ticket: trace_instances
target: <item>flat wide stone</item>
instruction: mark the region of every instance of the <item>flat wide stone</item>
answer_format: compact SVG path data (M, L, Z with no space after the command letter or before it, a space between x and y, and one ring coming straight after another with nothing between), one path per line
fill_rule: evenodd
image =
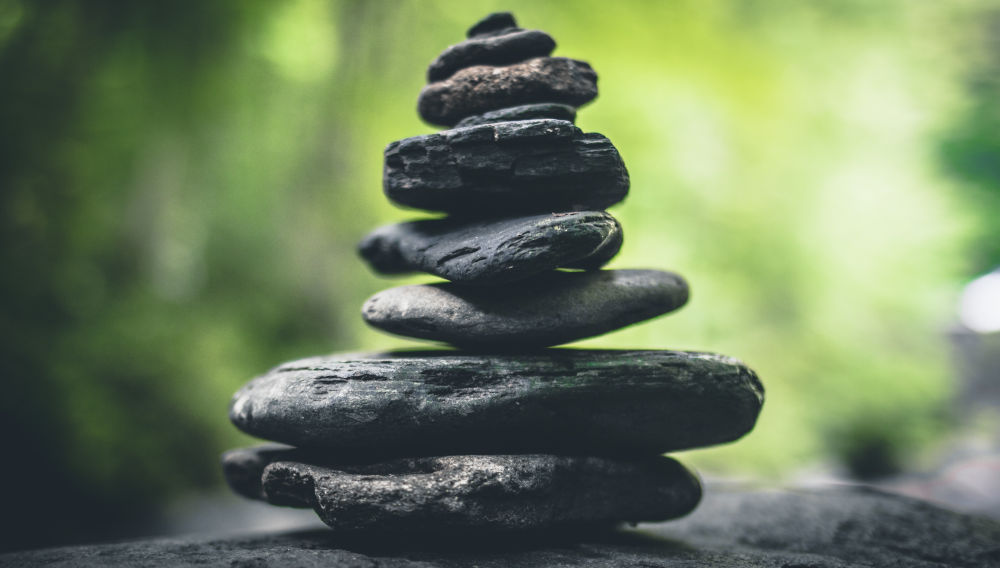
M387 568L453 568L473 565L482 568L622 567L711 568L984 568L999 564L1000 522L946 510L921 501L854 487L753 491L720 488L709 484L703 503L688 517L663 523L639 525L639 529L599 532L572 529L542 534L506 533L434 538L425 535L355 538L328 529L241 535L196 535L28 551L0 555L0 565L62 568L119 566L206 567L267 566Z
M487 36L474 37L449 47L430 64L427 75L429 82L444 80L461 69L477 65L503 65L517 63L528 59L549 55L557 45L551 36L540 30L509 29L506 33Z
M454 128L459 128L501 122L547 118L575 122L576 114L576 109L568 105L553 103L538 103L532 104L515 106L466 117L456 124Z
M231 456L258 453L256 460L240 459L239 464L254 464L239 473L238 478L258 477L263 490L258 497L275 505L312 507L325 523L339 531L454 533L481 530L537 530L569 525L611 525L621 522L668 520L689 513L697 504L702 493L698 479L675 460L658 456L636 460L544 455L461 455L401 459L366 465L294 462L300 452L249 448L228 453L223 459L234 462ZM236 468L226 467L227 478Z
M486 124L409 138L391 143L386 147L383 177L383 188L388 198L402 206L479 217L495 216L506 213L551 212L604 209L622 200L628 192L629 177L621 156L608 139L597 133L585 133L566 120L536 119Z
M677 274L656 270L608 270L591 272L551 272L498 289L462 286L451 283L403 286L384 290L370 297L361 308L366 323L386 332L414 338L443 342L462 347L491 349L533 348L557 345L599 335L670 312L684 305L688 298L688 284Z
M754 372L735 359L710 354L686 352L551 349L519 354L478 354L449 351L399 352L321 357L289 362L248 383L233 396L229 418L239 429L251 435L300 447L324 448L345 462L413 456L497 453L544 453L590 455L648 455L733 441L752 429L764 400L763 387Z
M457 283L496 286L524 279L559 267L570 268L595 269L603 265L617 253L622 243L621 226L612 216L604 212L571 212L485 221L467 221L451 219L425 220L381 227L364 238L359 245L359 253L376 271L387 275L423 271Z
M597 95L597 74L586 62L560 57L538 57L522 62L504 66L476 65L459 70L447 79L431 83L424 87L418 99L418 111L421 117L430 124L452 126L465 117L507 107L533 103L553 102L566 104L578 107L594 99Z

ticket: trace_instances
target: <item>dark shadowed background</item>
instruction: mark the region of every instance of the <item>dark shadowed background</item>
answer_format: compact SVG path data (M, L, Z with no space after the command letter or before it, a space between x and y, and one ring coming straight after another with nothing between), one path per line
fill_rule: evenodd
M378 224L421 216L391 207L380 194L382 149L392 140L433 131L414 112L427 63L488 11L513 10L523 27L546 29L559 43L556 54L589 61L599 73L600 97L579 113L578 126L607 135L621 151L633 179L630 197L612 210L625 227L626 245L610 267L649 267L680 271L692 285L692 301L682 312L579 345L712 350L742 358L758 371L769 393L757 430L737 444L686 455L706 475L789 481L809 477L911 480L944 467L956 453L997 456L1000 276L980 280L958 323L963 286L1000 265L1000 4L995 1L584 1L562 2L291 0L58 1L0 0L0 429L4 436L2 549L124 537L150 532L173 503L219 492L219 452L252 442L227 423L227 400L243 382L286 359L329 352L417 345L365 329L358 310L367 296L396 282L373 277L354 254L355 241Z

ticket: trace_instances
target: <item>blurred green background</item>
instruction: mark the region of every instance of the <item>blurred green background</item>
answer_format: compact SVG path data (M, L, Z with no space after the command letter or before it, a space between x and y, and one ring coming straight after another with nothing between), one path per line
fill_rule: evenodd
M607 135L621 151L633 179L630 197L612 210L624 226L627 242L611 266L674 269L689 278L692 302L679 313L578 345L711 350L742 358L758 371L768 390L764 413L754 433L735 445L687 453L684 459L706 473L780 479L817 463L840 463L859 476L893 472L950 432L953 380L945 337L962 284L1000 263L1000 111L998 101L1000 2L833 1L434 1L288 0L59 1L0 0L0 377L0 425L7 441L3 468L5 548L105 537L156 511L171 499L221 484L217 456L224 448L251 443L226 421L227 399L245 381L283 360L328 352L418 345L366 329L358 311L366 296L399 282L374 277L354 254L355 241L376 225L421 216L391 207L380 194L382 149L393 140L433 131L414 112L427 63L488 11L513 10L523 27L545 29L560 43L555 54L589 61L599 73L601 97L580 112L578 126Z

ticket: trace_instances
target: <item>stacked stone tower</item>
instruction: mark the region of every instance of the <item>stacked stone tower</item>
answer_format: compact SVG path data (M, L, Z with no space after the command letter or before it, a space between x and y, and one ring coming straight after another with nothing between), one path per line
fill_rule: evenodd
M763 402L763 388L753 372L736 360L704 352L553 349L549 347L601 334L675 310L688 300L687 284L679 275L655 270L600 270L622 246L622 227L604 209L624 199L630 180L618 152L606 137L574 127L576 107L596 98L596 73L584 62L549 56L556 44L546 32L519 29L510 13L490 15L468 30L468 40L448 48L431 65L418 108L425 121L451 129L390 143L385 152L384 191L398 205L448 214L378 229L361 241L360 253L373 269L384 274L427 272L449 282L392 288L372 296L362 309L370 325L395 334L450 344L458 349L327 356L286 363L251 381L233 399L229 417L244 432L289 445L233 450L222 457L226 478L235 492L278 505L312 507L329 526L342 531L416 531L521 530L671 519L693 510L702 495L697 477L663 453L732 441L751 431Z

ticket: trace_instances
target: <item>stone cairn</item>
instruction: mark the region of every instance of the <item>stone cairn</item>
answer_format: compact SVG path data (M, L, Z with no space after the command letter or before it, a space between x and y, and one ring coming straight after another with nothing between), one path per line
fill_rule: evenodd
M712 354L669 351L550 349L554 345L595 336L675 310L688 300L687 283L676 274L654 270L600 270L623 244L621 226L604 209L624 199L629 187L628 171L608 138L574 127L576 108L597 97L596 74L586 62L549 56L556 43L543 31L520 29L510 13L491 14L468 30L468 39L445 50L430 66L418 107L423 120L451 129L390 143L385 151L384 192L401 206L447 213L447 217L381 227L363 239L359 253L380 274L427 272L451 282L397 287L373 295L362 308L366 322L390 333L451 344L459 349L316 357L284 364L245 385L232 399L229 418L243 432L291 446L270 445L230 451L223 456L224 475L234 492L277 505L313 508L324 522L340 532L437 532L535 530L672 519L692 511L702 497L696 475L663 453L732 441L752 430L763 401L763 389L754 372L735 359Z

